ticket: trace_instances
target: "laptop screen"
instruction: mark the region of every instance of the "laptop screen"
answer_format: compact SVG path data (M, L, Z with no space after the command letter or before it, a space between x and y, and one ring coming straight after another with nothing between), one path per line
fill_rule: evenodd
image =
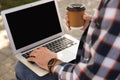
M25 9L10 13L6 14L6 18L10 29L16 49L18 49L24 47L33 43L39 41L56 34L60 33L62 31L60 25L56 9L54 1L50 2L43 4L32 7Z

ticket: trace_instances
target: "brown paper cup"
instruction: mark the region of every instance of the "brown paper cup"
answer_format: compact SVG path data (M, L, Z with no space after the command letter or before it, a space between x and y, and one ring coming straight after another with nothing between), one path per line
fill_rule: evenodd
M70 4L67 8L68 12L68 16L70 27L78 28L79 27L83 26L84 24L83 16L85 12L85 6L82 4Z

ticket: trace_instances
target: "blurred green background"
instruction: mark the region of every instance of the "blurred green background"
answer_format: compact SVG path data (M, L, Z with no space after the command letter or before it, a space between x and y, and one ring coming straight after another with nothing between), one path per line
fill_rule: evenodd
M39 1L37 0L0 0L0 11L6 9L10 8L21 5L28 3L34 2L35 1Z

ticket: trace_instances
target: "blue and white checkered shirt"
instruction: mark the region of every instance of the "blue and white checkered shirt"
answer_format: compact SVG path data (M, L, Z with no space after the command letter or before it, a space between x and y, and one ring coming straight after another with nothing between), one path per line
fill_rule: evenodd
M120 80L120 0L101 0L99 7L92 19L86 35L85 37L85 32L80 42L76 59L76 63L67 63L63 62L55 67L54 69L56 74L58 74L58 76L59 80Z

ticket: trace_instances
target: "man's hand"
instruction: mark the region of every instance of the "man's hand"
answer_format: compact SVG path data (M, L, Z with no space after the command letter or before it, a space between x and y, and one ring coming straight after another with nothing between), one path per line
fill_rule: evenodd
M85 13L83 16L83 18L85 22L83 26L79 28L82 30L85 30L88 26L91 19L91 15L89 15ZM66 24L69 30L71 30L69 22L68 13L67 11L66 16Z
M30 61L34 62L39 66L44 69L48 70L48 64L49 60L53 58L57 58L57 54L44 47L42 47L40 48L35 50L30 53L30 58L29 56L28 61Z

